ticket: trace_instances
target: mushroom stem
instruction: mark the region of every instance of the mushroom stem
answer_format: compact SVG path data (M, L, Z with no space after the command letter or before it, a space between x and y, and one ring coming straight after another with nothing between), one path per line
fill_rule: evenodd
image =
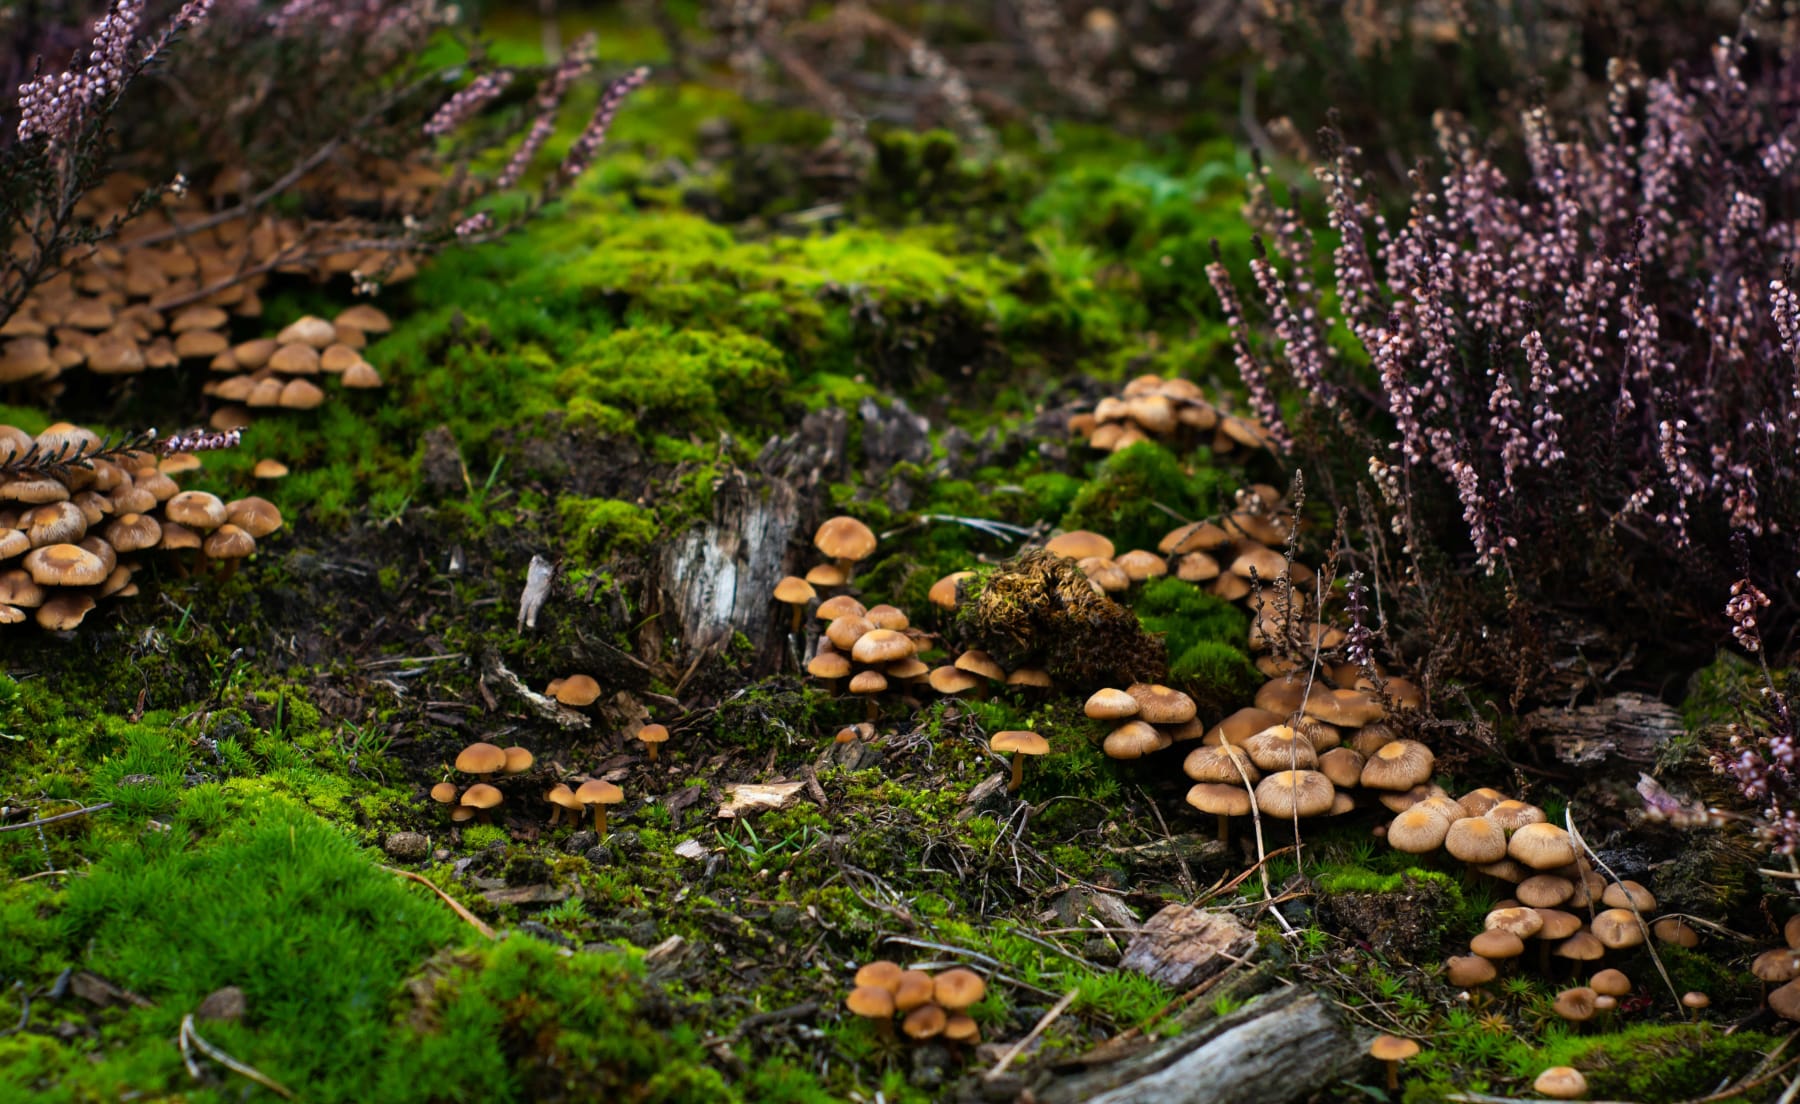
M847 587L857 561L840 557L835 559L836 566L843 572L844 580L844 585Z
M869 723L875 723L878 719L878 712L879 708L877 695L868 695L867 710L867 719Z
M606 809L604 804L595 804L594 809L594 823L597 836L604 838L606 831Z
M241 557L233 557L225 560L225 561L218 575L219 582L229 581L234 575L240 561Z
M1398 1071L1399 1063L1395 1060L1387 1060L1385 1063L1387 1071L1387 1088L1390 1093L1398 1090Z
M1015 793L1022 787L1023 756L1016 751L1012 757L1012 771L1011 782L1008 789L1008 793Z
M648 751L648 756L650 763L655 764L658 760L658 747L656 743L650 742L645 745Z
M559 822L562 810L560 806L553 806L552 816L549 822L549 826L556 826Z
M1229 844L1229 839L1230 817L1225 814L1218 814L1217 818L1218 824L1218 836L1220 843Z
M797 633L800 631L804 608L804 604L795 604L792 608L792 620L790 632Z

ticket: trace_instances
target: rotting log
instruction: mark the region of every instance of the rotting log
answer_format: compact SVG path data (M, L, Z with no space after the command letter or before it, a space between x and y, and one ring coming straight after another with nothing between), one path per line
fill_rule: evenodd
M1104 1067L1055 1081L1038 1096L1047 1104L1280 1104L1309 1098L1352 1071L1363 1059L1362 1049L1329 1001L1307 988L1287 987L1260 997L1228 1015L1204 1023L1183 1034Z
M1578 767L1628 766L1632 772L1653 765L1672 740L1685 730L1680 712L1660 700L1635 693L1625 693L1573 708L1541 708L1523 717L1527 737L1539 743L1548 742L1561 762Z

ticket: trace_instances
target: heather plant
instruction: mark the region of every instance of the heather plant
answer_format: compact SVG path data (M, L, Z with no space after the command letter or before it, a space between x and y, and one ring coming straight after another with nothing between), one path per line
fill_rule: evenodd
M559 62L542 69L498 69L460 22L457 8L427 0L378 5L357 0L192 0L164 14L146 0L115 0L66 62L39 57L4 121L15 122L0 150L0 324L58 268L92 256L96 243L118 239L125 223L153 207L162 192L203 186L209 210L130 234L131 246L152 246L251 224L300 198L307 217L280 230L275 246L241 250L234 263L160 306L180 306L274 271L350 272L365 291L411 259L445 247L491 240L532 215L589 168L621 103L649 74L640 68L603 84L591 116L560 163L544 165L543 148L596 66L592 38L575 43ZM115 168L128 169L144 186L92 196ZM67 30L51 23L35 31L14 27L15 42L55 42Z
M1329 284L1318 286L1313 238L1297 211L1273 202L1266 170L1252 180L1251 212L1270 237L1249 263L1254 295L1241 295L1222 261L1207 270L1232 329L1236 361L1259 417L1286 430L1311 468L1356 480L1336 458L1355 455L1387 513L1420 594L1484 593L1467 583L1473 573L1495 577L1494 603L1469 618L1511 655L1531 650L1528 632L1487 632L1521 620L1521 611L1551 609L1622 628L1707 629L1666 639L1676 649L1722 642L1725 626L1714 611L1734 580L1732 542L1740 541L1769 602L1763 622L1783 644L1796 614L1794 530L1800 519L1800 306L1787 275L1800 249L1795 163L1800 117L1791 34L1760 40L1747 34L1717 42L1707 65L1647 79L1628 63L1614 63L1606 109L1594 126L1559 124L1541 107L1520 117L1524 171L1510 177L1475 132L1451 116L1438 117L1438 165L1416 169L1405 221L1389 222L1363 179L1358 150L1339 144L1319 168L1332 236ZM1286 419L1276 396L1285 386L1305 399ZM1328 480L1343 505L1355 493Z

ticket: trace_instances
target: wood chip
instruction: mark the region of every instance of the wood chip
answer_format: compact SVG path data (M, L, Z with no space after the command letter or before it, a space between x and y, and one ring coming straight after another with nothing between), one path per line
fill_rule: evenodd
M794 803L805 788L804 781L764 784L739 784L726 786L725 790L728 800L719 807L716 816L723 818L734 818L766 809L785 809Z

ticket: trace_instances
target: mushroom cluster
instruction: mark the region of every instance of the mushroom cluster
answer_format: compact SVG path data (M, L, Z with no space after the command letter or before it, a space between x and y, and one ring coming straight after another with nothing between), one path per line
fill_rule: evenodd
M314 234L304 242L299 223L261 213L215 220L209 203L233 198L237 184L225 178L212 195L165 193L160 204L128 220L115 237L69 259L63 272L37 285L0 328L0 384L28 384L54 395L62 372L80 367L99 375L119 376L172 367L184 360L215 360L232 352L226 331L231 317L260 318L264 307L259 294L271 270L323 279L339 274L381 272L383 281L405 280L417 269L411 259L372 252L334 252ZM101 225L124 213L147 186L143 181L120 173L82 198L77 209ZM435 186L436 172L409 168L390 187L414 190ZM309 187L340 188L322 177ZM355 240L355 228L346 226L347 240Z
M226 347L222 334L208 330L220 348L210 359L210 370L224 374L203 384L203 392L233 405L220 406L211 419L215 428L228 429L249 424L251 409L311 410L325 402L326 393L315 380L334 375L345 389L374 389L384 385L380 374L361 354L373 338L393 328L386 314L369 305L356 305L341 312L331 321L308 314L279 331L274 338L257 338ZM191 307L176 315L172 325L224 325L224 312L212 307Z
M903 1034L917 1042L939 1037L953 1043L974 1045L980 1042L980 1029L967 1010L985 997L988 985L978 972L962 967L949 968L934 977L924 970L904 969L893 961L881 960L862 966L855 975L854 987L846 998L846 1008L855 1015L874 1021L883 1034L891 1036L896 1016Z
M488 814L504 802L504 793L493 783L530 771L535 759L529 750L519 746L504 748L485 742L475 742L461 749L454 763L455 771L476 780L464 789L448 779L433 786L429 794L434 802L450 807L450 820L458 823Z
M1225 454L1239 448L1250 450L1274 449L1274 441L1260 421L1221 411L1196 384L1182 378L1167 379L1147 373L1130 380L1119 395L1101 399L1092 412L1073 415L1068 429L1084 438L1090 447L1114 453L1139 442L1153 439L1184 445L1209 443L1216 454Z
M1759 953L1751 962L1751 972L1766 986L1777 986L1766 993L1769 1008L1784 1019L1800 1021L1800 914L1788 920L1784 928L1784 946Z
M103 442L97 433L68 423L56 423L34 437L15 427L0 425L0 465L31 453L91 458L0 475L0 624L23 623L29 609L44 629L75 629L100 599L133 596L138 590L131 580L140 556L172 552L178 569L222 561L225 578L256 549L256 542L284 524L279 510L265 499L253 496L227 502L207 492L181 491L172 476L201 466L197 456L177 453L158 459L146 452L119 452L93 459Z
M1124 689L1100 688L1086 700L1084 711L1089 718L1118 725L1104 738L1103 749L1111 759L1137 759L1165 749L1178 740L1201 738L1205 729L1198 723L1196 703L1185 693L1160 684L1136 683Z
M917 655L931 646L930 636L912 627L906 613L890 605L866 607L847 594L822 601L816 611L817 619L826 623L815 653L806 666L809 674L834 686L848 678L848 691L867 699L869 721L879 716L878 696L895 684L910 686L925 680L932 671Z

